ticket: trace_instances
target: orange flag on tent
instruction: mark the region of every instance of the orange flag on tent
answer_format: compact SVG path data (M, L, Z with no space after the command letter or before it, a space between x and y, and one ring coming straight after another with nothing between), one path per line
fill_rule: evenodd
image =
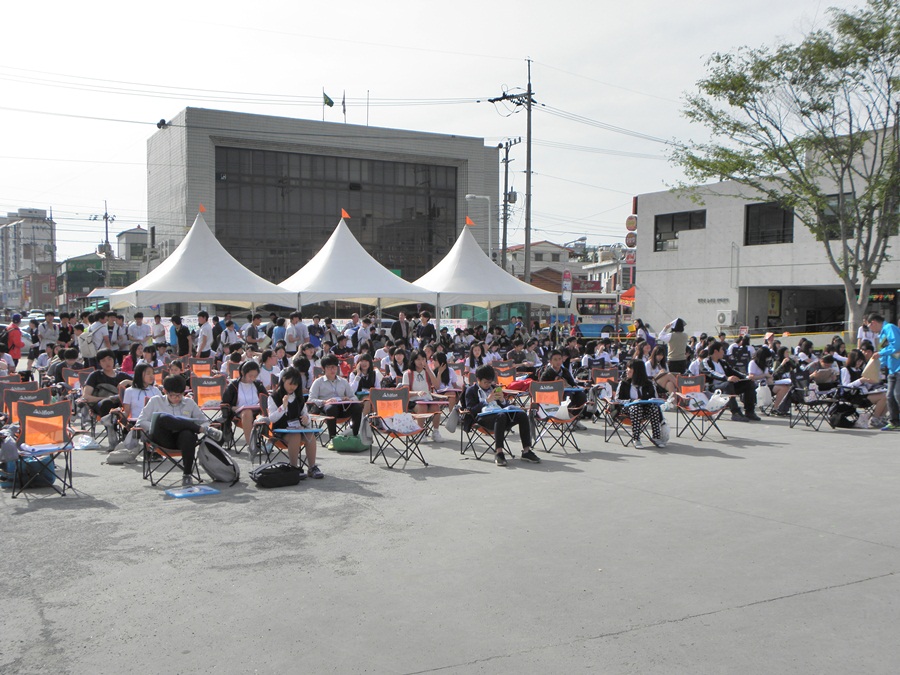
M200 203L199 206L199 212L201 213L205 213L206 211L206 209L202 203Z
M465 224L469 226L474 226L475 224L475 222L468 216L466 216L465 219Z
M346 210L342 208L341 210L342 218L346 219L350 219L350 215L349 214Z

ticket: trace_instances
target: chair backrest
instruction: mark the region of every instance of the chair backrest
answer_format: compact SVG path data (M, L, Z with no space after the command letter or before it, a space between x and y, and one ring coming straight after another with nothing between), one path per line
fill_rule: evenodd
M465 373L466 375L466 367L464 363L455 363L453 364L448 364L450 369L454 371L457 377L453 379L456 381L465 382L466 380Z
M0 382L20 382L21 378L19 374L15 373L10 375L7 375L0 377Z
M83 389L87 380L90 375L96 369L85 369L83 370L76 371L78 376L79 383L79 387Z
M8 391L37 391L39 388L39 383L35 381L23 382L20 380L17 382L0 382L0 406L2 406L5 394Z
M210 376L203 376L191 375L191 388L194 400L201 407L206 404L212 402L216 402L221 403L225 386L226 386L226 379L224 375Z
M313 369L313 375L314 379L318 379L318 378L323 376L324 374L324 369L319 366L314 366Z
M80 387L80 383L79 374L82 370L63 368L62 373L63 381L70 389L74 389Z
M684 395L692 393L701 393L705 391L705 375L689 376L678 375L677 378L678 393Z
M204 376L211 376L215 361L215 358L188 358L188 365L193 375Z
M515 364L510 360L498 360L491 363L495 370L506 368L515 368Z
M530 386L529 391L530 398L533 404L538 405L546 404L553 405L557 405L561 404L564 398L565 388L565 382L561 380L543 382L539 381L533 381Z
M501 386L505 388L512 384L515 380L516 372L513 365L499 367L494 365L497 383Z
M396 388L376 388L370 389L370 399L375 415L382 418L389 418L394 416L394 415L407 412L409 399L409 390L406 386Z
M153 367L154 379L154 384L159 387L163 387L163 381L167 375L167 370L163 367Z
M18 409L19 402L39 403L43 405L50 404L52 397L52 390L49 388L34 390L6 390L3 395L3 410L8 417L10 423L15 424L19 422Z
M48 445L61 446L69 442L71 437L69 431L69 420L71 412L71 407L69 401L62 401L54 404L44 405L20 401L18 405L18 411L20 422L19 442L35 447Z
M227 370L228 375L228 379L236 379L240 377L240 369L242 364L238 363L229 363Z
M615 368L603 368L595 367L591 369L591 381L595 384L608 383L613 386L617 383L618 375L618 370Z

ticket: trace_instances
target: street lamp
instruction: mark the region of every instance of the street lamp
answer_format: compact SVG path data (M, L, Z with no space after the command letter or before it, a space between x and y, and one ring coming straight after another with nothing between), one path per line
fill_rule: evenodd
M493 261L492 254L491 225L491 200L490 196L471 194L466 194L464 198L468 201L473 201L479 199L485 199L488 203L488 209L487 230L488 236L487 241L488 255Z

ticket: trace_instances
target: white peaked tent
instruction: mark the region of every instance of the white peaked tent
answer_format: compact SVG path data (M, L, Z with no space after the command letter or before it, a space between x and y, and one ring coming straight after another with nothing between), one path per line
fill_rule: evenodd
M461 304L468 304L488 308L515 302L527 302L555 306L558 300L557 294L543 290L520 280L505 271L490 260L477 243L469 228L465 227L452 248L441 262L413 283L438 294L437 307L446 307Z
M379 306L384 300L394 304L417 302L435 304L435 294L411 283L394 274L371 256L356 239L342 218L333 233L317 254L297 272L279 285L294 292L297 306L335 300Z
M243 307L253 307L269 304L293 308L296 295L254 274L229 254L214 236L202 215L198 214L188 234L173 253L151 272L134 283L110 296L111 308L146 307L163 303L195 302L213 303Z

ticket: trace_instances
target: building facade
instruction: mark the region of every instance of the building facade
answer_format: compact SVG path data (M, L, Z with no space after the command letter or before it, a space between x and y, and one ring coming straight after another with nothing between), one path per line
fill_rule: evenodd
M347 224L366 250L385 266L411 281L431 269L453 246L467 210L465 194L474 193L496 197L499 187L498 149L484 146L484 139L190 108L181 112L148 140L148 187L149 259L162 260L176 248L192 223L201 203L208 223L227 251L256 274L278 284L294 273L316 253L332 233L344 208L351 216ZM486 250L488 228L479 226L473 233Z
M24 208L0 218L0 297L4 308L19 309L39 308L54 308L56 304L55 271L56 225L46 210Z
M744 325L752 331L823 332L837 333L849 329L855 337L857 326L845 327L846 307L843 285L828 261L823 243L791 212L747 194L746 188L730 181L701 187L702 204L692 200L688 195L670 191L645 194L637 196L637 262L639 271L634 314L658 329L678 315L686 320L689 332L720 330L734 334ZM900 261L896 258L885 262L870 294L869 311L878 311L894 322L898 317L897 291L900 287ZM892 236L891 247L900 243Z

